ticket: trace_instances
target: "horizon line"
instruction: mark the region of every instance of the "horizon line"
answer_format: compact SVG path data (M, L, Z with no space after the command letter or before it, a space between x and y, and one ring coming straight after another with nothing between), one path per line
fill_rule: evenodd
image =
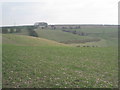
M118 24L48 24L48 26L51 25L103 25L101 26L110 25L120 25ZM10 27L15 26L13 27L18 26L30 26L35 24L22 24L20 25L0 25L0 27Z

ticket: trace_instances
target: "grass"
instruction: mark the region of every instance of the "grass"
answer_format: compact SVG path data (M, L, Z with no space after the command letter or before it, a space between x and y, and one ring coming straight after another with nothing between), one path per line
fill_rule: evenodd
M87 28L75 29L71 29L71 31L75 31L79 32L79 31L83 32L88 33L88 37L98 38L102 39L100 41L96 42L89 42L76 44L77 45L82 45L80 46L85 45L91 46L95 45L100 47L113 46L113 47L118 45L118 28L111 28L107 27L109 28ZM75 45L75 44L71 44L74 45ZM69 28L68 30L70 30Z
M93 42L89 42L83 43L71 44L68 45L72 46L81 46L81 47L85 46L94 47L92 46L101 47L107 47L111 45L107 43L107 40L103 39L99 40L101 41Z
M6 34L7 35L3 35L3 57L2 55L3 60L2 65L3 63L3 88L16 88L14 87L21 88L27 88L25 87L32 88L62 88L117 88L118 86L118 58L117 48L115 47L98 47L92 48L88 47L79 47L81 48L73 47L69 46L52 41L44 39L40 38L42 39L35 38L28 36L21 36Z
M46 30L44 29L42 30L39 29L37 30L36 31L39 37L45 38L51 40L53 40L59 42L68 42L72 41L72 43L76 43L74 42L79 41L85 40L83 41L90 40L97 39L92 37L88 36L90 37L86 36L82 36L71 34L73 33L64 32L60 30Z
M73 45L71 46L76 46L78 45L83 46L87 45L85 46L94 46L94 45L99 47L114 46L112 47L117 46L118 40L118 29L116 28L112 28L108 27L106 28L89 28L73 29L68 29L66 30L81 32L79 31L84 32L89 34L86 36L81 36L67 32L63 32L63 31L59 29L58 31L58 29L54 30L44 29L43 30L39 29L36 30L37 33L40 38L43 38L56 41L57 42L68 44ZM22 29L20 33L12 33L14 34L21 35L25 35L29 36L29 32L27 30L23 29ZM96 41L97 39L97 43Z
M70 29L73 30L80 31L88 33L94 33L95 36L95 33L111 33L118 32L118 28L117 27L115 28L110 27L112 28L108 27L103 28L105 27L98 28L92 27L94 28L87 28L75 29ZM70 30L69 28L68 30Z
M118 42L117 33L117 29L113 28L93 28L85 29L81 28L83 29L79 29L76 31L82 31L90 34L87 35L89 36L80 36L58 30L36 30L36 31L39 36L39 38L35 37L32 37L28 36L28 32L24 31L24 30L20 33L17 34L19 35L9 34L3 34L3 42L2 54L3 63L2 61L3 66L2 71L3 69L3 88L16 88L14 87L21 88L27 88L25 87L32 88L65 88L117 88L118 86L118 50L117 46ZM101 40L96 42L78 43L67 44L59 43L57 42L65 42L71 40L75 41L76 40L84 40L93 39L95 38L100 38ZM82 46L99 46L94 48L90 47L75 47L79 45Z
M40 38L34 37L21 35L17 36L19 35L7 34L3 34L2 36L4 37L2 39L4 44L12 44L16 45L29 46L59 46L64 45L62 46L67 46L67 45L53 41L42 38Z

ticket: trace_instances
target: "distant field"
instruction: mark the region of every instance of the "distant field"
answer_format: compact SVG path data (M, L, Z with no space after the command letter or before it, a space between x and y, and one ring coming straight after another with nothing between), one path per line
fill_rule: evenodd
M98 38L101 38L101 41L97 42L89 42L92 43L99 45L98 44L101 46L113 46L113 47L118 45L118 28L93 28L95 29L91 28L92 29L87 28L89 29L82 29L80 30L89 34L87 35L96 38L94 37ZM86 44L88 44L87 42Z
M90 41L88 42L94 41L99 39L100 38L96 38L89 36L83 36L72 34L73 33L64 32L61 30L36 30L37 33L39 37L46 38L47 39L54 40L58 42L69 44L74 43L80 43L87 42Z
M72 30L81 31L89 33L109 33L118 32L118 28L117 27L115 28L105 27L107 28L87 28L75 29L69 29L67 30Z
M64 32L62 31L63 29L59 30L61 29L50 30L52 29L39 29L35 30L35 31L38 36L38 37L47 39L56 41L57 42L58 42L71 45L74 46L93 46L102 47L113 46L117 46L118 44L117 45L118 41L118 29L116 28L111 28L107 27L109 28L89 28L73 29L64 29L65 30L72 31L76 31L76 33L78 33L78 34L69 33L70 32ZM27 29L23 28L25 29L20 30L22 31L18 33L12 33L10 34L24 35L31 36L28 34L30 34ZM79 35L79 33L80 32L84 32L86 34L88 35L83 36Z
M37 32L39 37L46 38L46 39L55 40L55 41L69 44L77 46L76 45L84 46L85 45L89 46L93 46L95 45L101 47L106 46L104 47L109 46L117 46L118 44L118 32L117 28L92 28L88 29L66 29L70 31L84 32L88 34L87 36L82 36L75 34L70 33L68 32L64 32L61 30L41 30L39 29L35 31ZM101 39L99 40L96 42L97 39ZM80 42L82 41L86 43L84 43Z
M69 44L65 45L54 41L41 38L32 37L28 36L20 35L4 34L3 37L3 48L2 52L3 56L2 55L3 62L2 60L3 68L3 88L16 88L14 87L21 88L27 88L25 87L32 88L48 88L46 87L53 88L104 88L117 88L118 86L118 58L117 47L105 46L107 47L93 47L95 48L87 47L78 47L68 46ZM57 38L58 41L60 36L65 38L66 40L67 36L65 36L66 35L70 33L66 33L63 36L57 34L58 32L63 33L62 31L54 32L58 35L54 36L56 35L53 36ZM46 32L50 32L48 33L52 38L52 31L40 31L38 35L45 35L46 37ZM102 43L104 42L106 43L105 39L103 39ZM78 36L73 36L73 37L77 37ZM68 36L69 37L73 38L70 36ZM49 36L48 39L50 38ZM113 43L115 42L110 42Z

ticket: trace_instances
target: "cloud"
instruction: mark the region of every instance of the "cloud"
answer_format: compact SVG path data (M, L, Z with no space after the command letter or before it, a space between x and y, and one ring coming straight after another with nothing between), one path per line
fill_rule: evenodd
M35 2L37 0L31 0L28 2L23 2L23 0L20 1L22 2L18 2L4 3L3 6L3 20L5 25L9 24L13 24L13 22L16 22L18 24L32 24L36 22L37 21L45 21L51 24L59 24L64 23L69 24L74 23L78 24L87 23L87 24L89 23L113 24L117 24L118 14L117 10L117 6L118 0L81 0L42 0Z

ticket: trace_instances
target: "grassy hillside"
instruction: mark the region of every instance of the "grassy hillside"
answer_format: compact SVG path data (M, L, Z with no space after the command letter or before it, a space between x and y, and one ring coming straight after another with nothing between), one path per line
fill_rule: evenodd
M67 45L56 42L51 40L46 40L48 39L34 37L21 35L20 35L6 34L1 35L4 37L2 37L3 43L4 44L11 44L16 45L29 46L62 46L60 45L64 46L68 46Z
M104 88L113 88L118 87L118 58L117 48L115 47L97 47L93 48L81 47L80 48L74 47L64 46L64 44L60 44L53 41L48 40L40 38L35 38L28 36L24 36L18 35L20 36L7 34L3 36L3 57L3 63L2 61L3 67L3 87L10 88L10 87L15 88L15 87L20 88L18 87L27 88L25 87L32 88L42 88L48 88L46 87L53 88Z
M45 38L47 39L56 41L62 43L69 44L73 46L91 46L89 47L93 46L102 47L113 46L117 46L118 44L118 30L117 28L113 28L107 27L109 28L89 28L73 29L66 29L64 30L71 31L76 31L77 34L75 34L68 32L64 32L61 30L56 30L58 29L53 30L45 29L39 29L35 30L37 36L41 38ZM24 28L20 31L22 32L14 33L11 34L24 35L30 36L29 28ZM83 32L88 35L85 36L80 36L79 33L82 32Z
M100 38L101 40L97 42L89 42L77 44L75 45L82 45L80 46L84 45L93 46L94 45L102 47L105 46L105 47L108 46L117 46L118 44L118 28L111 28L107 27L109 28L88 28L74 29L67 29L65 30L72 31L76 31L77 33L82 32L87 33L87 37Z
M47 39L54 40L58 42L67 43L79 43L83 41L83 42L92 41L96 40L97 38L92 37L88 36L90 37L86 36L82 36L71 34L73 33L64 32L61 30L41 30L40 29L36 30L36 31L39 37L46 38Z
M104 27L106 28L101 27L103 28L96 28L92 27L94 28L87 28L75 29L67 29L70 30L82 31L88 33L111 33L119 31L118 30L117 26L116 28Z

